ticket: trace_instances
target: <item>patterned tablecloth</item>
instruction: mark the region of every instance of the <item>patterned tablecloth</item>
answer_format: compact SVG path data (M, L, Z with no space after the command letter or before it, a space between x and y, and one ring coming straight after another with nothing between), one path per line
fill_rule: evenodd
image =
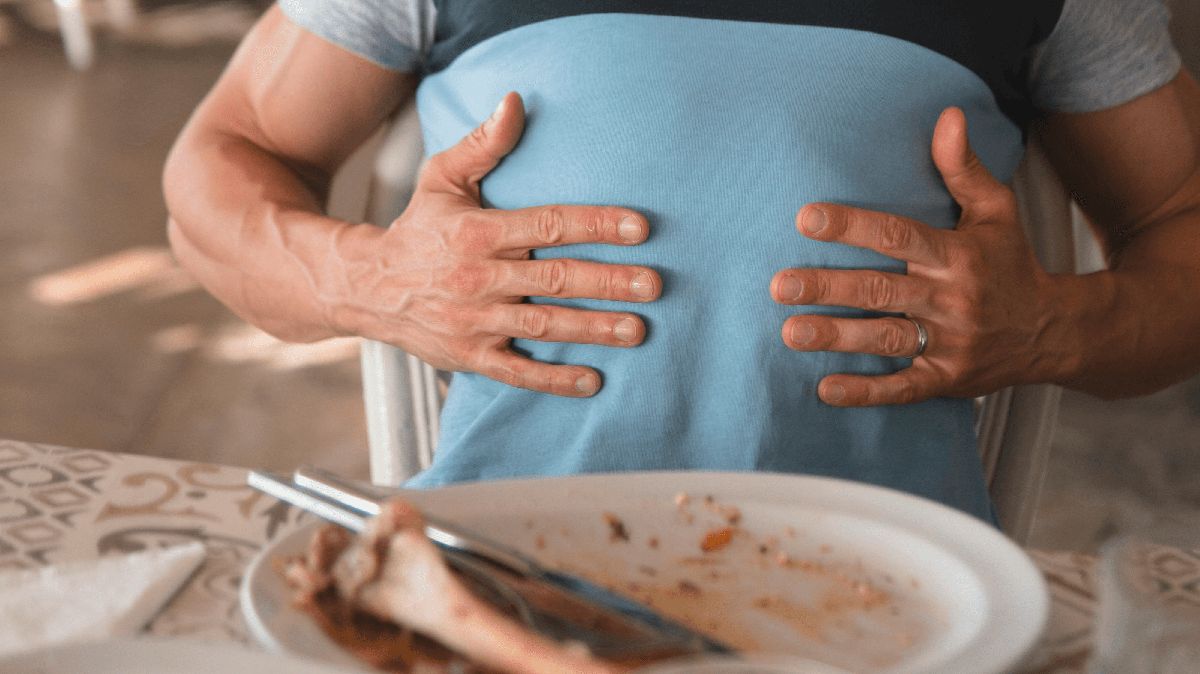
M205 564L147 630L159 636L190 636L252 642L237 607L237 587L246 564L266 543L308 519L293 508L245 486L245 469L138 456L0 440L0 570L24 568L193 540L202 541L209 551ZM1053 601L1049 627L1030 663L1021 669L1029 674L1071 674L1083 671L1088 653L1092 618L1095 558L1071 553L1035 550L1030 552L1048 581ZM1180 587L1195 592L1200 572L1200 559L1182 554L1169 562Z

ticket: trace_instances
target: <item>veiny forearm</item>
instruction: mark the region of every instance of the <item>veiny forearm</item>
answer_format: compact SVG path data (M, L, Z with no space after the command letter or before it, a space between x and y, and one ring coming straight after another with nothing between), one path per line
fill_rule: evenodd
M335 247L348 233L369 237L377 228L338 221L322 215L322 192L328 187L328 177L312 170L305 176L247 139L226 132L187 129L169 158L163 180L170 213L169 236L178 259L210 292L246 320L286 341L312 341L346 333L346 327L335 324L333 308L346 292Z
M219 299L257 326L287 340L308 341L354 332L354 326L337 324L337 303L350 295L341 258L366 259L373 248L352 244L378 237L383 230L368 225L354 225L324 217L323 208L333 171L411 95L416 79L410 74L389 71L316 37L293 23L276 6L269 9L247 35L216 84L185 127L170 154L164 172L164 190L170 214L169 235L178 259Z

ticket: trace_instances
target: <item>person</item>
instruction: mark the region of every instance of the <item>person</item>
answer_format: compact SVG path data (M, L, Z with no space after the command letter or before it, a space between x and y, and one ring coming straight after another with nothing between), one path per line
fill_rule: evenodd
M988 520L992 515L973 432L971 398L1011 385L1049 381L1109 398L1153 392L1200 371L1200 162L1200 86L1181 66L1166 34L1167 10L1156 0L944 3L910 1L681 3L664 0L433 2L429 0L289 0L265 12L180 135L163 172L171 243L180 262L239 315L280 338L301 342L353 334L395 345L456 376L444 408L438 454L414 486L514 476L653 469L760 470L829 475L885 485L936 499ZM357 146L415 95L430 156L409 206L389 228L331 219L321 213L333 173ZM1037 139L1102 240L1110 268L1083 276L1047 274L1030 251L1008 183L1031 135Z

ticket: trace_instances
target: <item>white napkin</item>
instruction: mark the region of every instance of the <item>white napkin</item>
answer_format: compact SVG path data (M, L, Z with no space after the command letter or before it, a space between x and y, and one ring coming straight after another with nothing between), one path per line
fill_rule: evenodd
M205 548L200 542L194 541L188 544L76 562L70 562L33 569L0 573L0 656L75 641L96 641L137 633L159 611L204 560Z

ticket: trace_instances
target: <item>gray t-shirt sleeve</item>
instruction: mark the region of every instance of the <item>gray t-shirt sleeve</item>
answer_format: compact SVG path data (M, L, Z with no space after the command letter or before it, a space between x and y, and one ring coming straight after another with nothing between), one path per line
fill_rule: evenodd
M1036 50L1031 61L1029 84L1033 104L1040 109L1052 112L1083 113L1107 109L1129 101L1164 85L1174 78L1181 66L1180 57L1171 42L1168 30L1170 14L1163 0L1066 0L1058 23L1049 37Z
M434 40L435 10L431 0L279 0L280 7L286 16L299 25L322 38L390 70L416 72Z
M1168 31L1169 13L1162 0L1066 0L1059 21L1049 37L1033 52L1028 84L1034 106L1054 112L1083 113L1114 107L1155 89L1170 81L1180 69L1180 59L1170 40ZM315 34L392 71L416 72L433 42L436 11L431 0L279 0L280 7L290 19Z

